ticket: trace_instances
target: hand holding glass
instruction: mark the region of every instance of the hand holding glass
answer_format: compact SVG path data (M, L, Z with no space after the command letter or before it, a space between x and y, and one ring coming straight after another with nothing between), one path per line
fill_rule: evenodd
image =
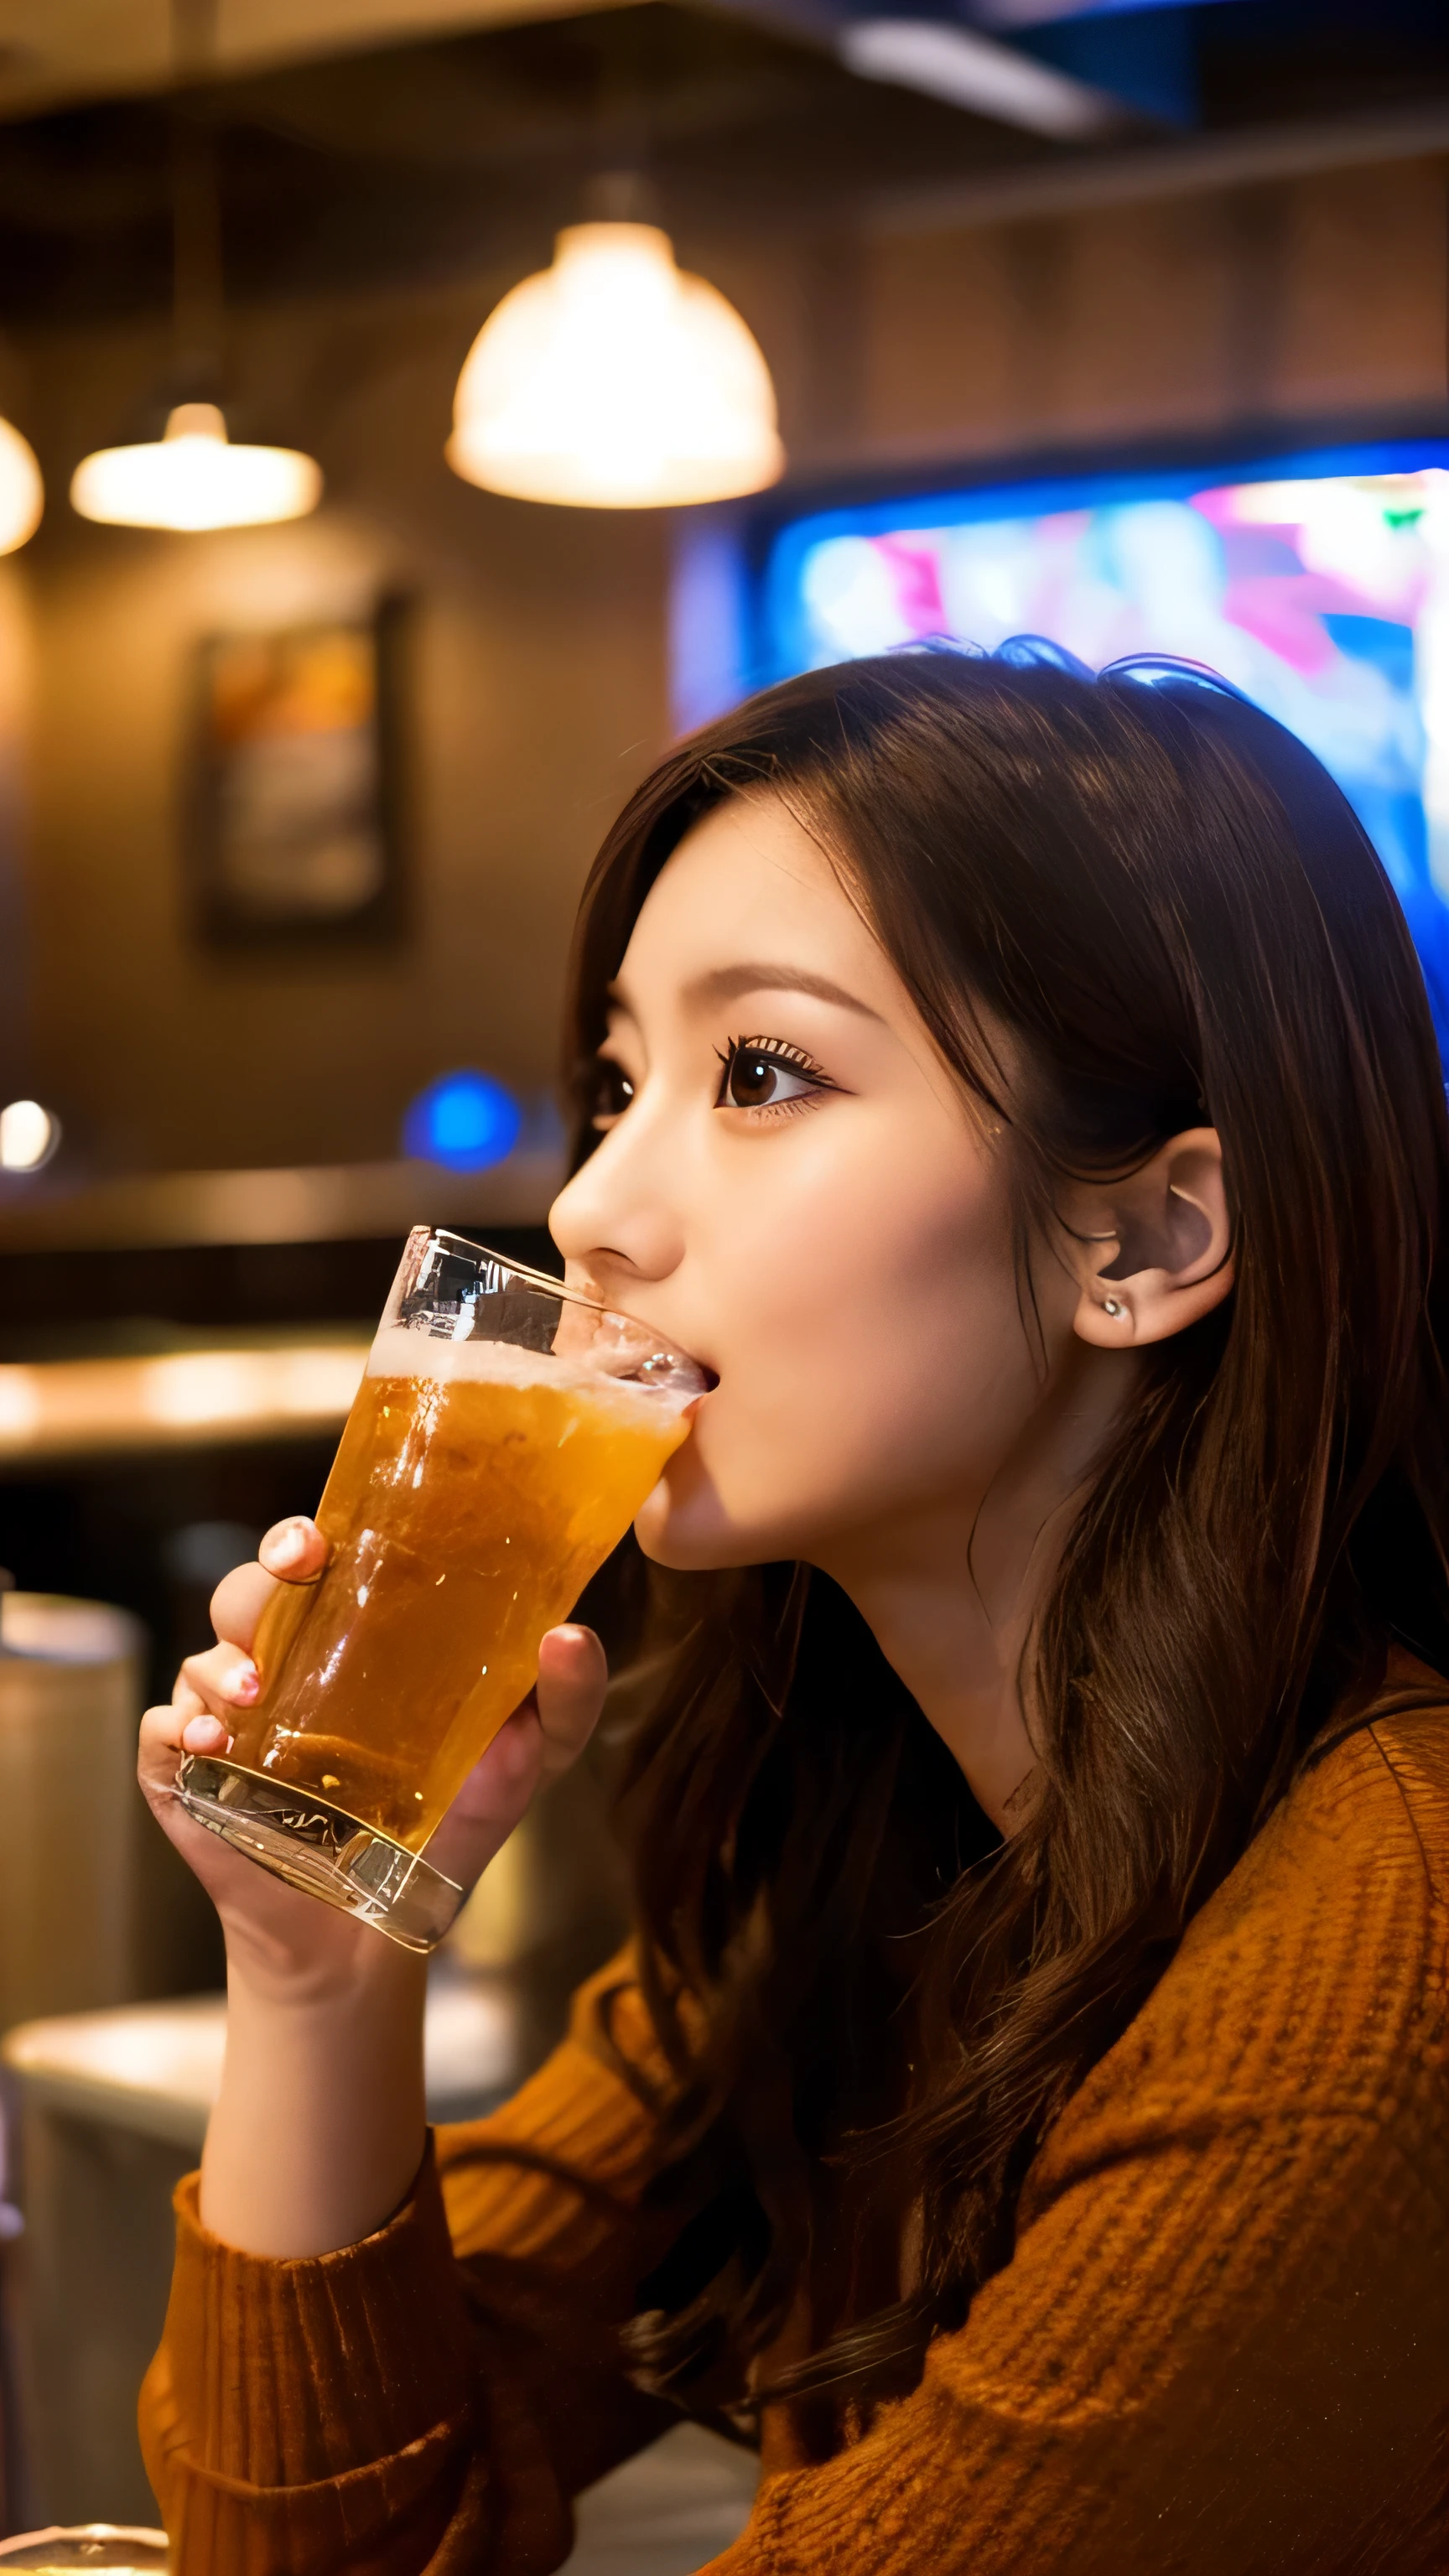
M254 1649L262 1686L226 1757L187 1756L176 1789L192 1815L267 1867L417 1949L431 1948L451 1921L463 1892L422 1858L425 1845L493 1736L533 1685L541 1636L561 1620L626 1530L689 1427L689 1407L706 1386L702 1371L640 1323L454 1235L418 1228L410 1238L316 1517L332 1553L316 1584L280 1587L263 1614Z

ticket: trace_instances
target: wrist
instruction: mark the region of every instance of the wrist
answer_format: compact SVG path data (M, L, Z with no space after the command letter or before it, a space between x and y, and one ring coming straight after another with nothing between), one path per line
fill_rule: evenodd
M262 1924L221 1914L226 1947L228 1993L234 2004L256 2003L271 2010L332 2011L362 2003L374 2010L391 2002L421 2005L426 1989L427 1960L372 1929L326 1909L317 1899L297 1899L306 1913L296 1926Z

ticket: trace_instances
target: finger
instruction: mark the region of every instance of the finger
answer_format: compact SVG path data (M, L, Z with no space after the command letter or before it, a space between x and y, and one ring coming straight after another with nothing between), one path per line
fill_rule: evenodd
M543 1738L543 1771L550 1778L573 1762L587 1742L601 1713L608 1679L607 1661L600 1640L591 1629L570 1623L548 1632L541 1642L538 1677L534 1697Z
M467 1778L454 1805L476 1824L497 1824L502 1834L512 1829L537 1788L544 1760L544 1740L535 1707L528 1701L505 1722Z
M466 1890L471 1887L522 1817L541 1781L544 1739L535 1708L527 1702L506 1721L468 1777L454 1803L426 1847L429 1861Z
M140 1740L143 1753L184 1750L193 1751L213 1751L228 1736L224 1722L206 1713L188 1714L173 1703L148 1709L142 1719Z
M143 1766L154 1756L175 1752L180 1749L182 1732L187 1722L175 1704L153 1707L145 1711L140 1726L140 1755Z
M314 1581L324 1568L329 1552L327 1542L313 1520L296 1514L270 1528L260 1542L258 1560L236 1568L224 1577L211 1599L211 1618L217 1637L250 1651L261 1614L279 1582L304 1583Z
M256 1703L260 1688L260 1678L254 1661L228 1642L187 1658L180 1671L176 1701L185 1717L207 1713L229 1723Z
M540 1645L539 1676L534 1692L507 1720L475 1766L428 1846L429 1860L468 1889L522 1817L537 1790L566 1770L585 1745L602 1708L608 1668L600 1640L587 1628L571 1624L548 1632Z
M179 1713L183 1723L191 1717L207 1713L206 1704L192 1685L184 1670L179 1671L173 1688L172 1705Z
M277 1581L255 1560L228 1573L213 1594L210 1606L211 1623L218 1639L249 1653L263 1609L278 1589Z
M234 1740L223 1721L211 1715L199 1715L188 1720L181 1731L181 1749L188 1753L205 1754L225 1754Z
M258 1551L259 1561L269 1574L289 1582L312 1582L324 1569L330 1552L328 1543L315 1522L306 1515L293 1515L271 1527L262 1538Z
M141 1723L137 1771L143 1787L155 1791L169 1789L174 1781L178 1760L183 1753L225 1753L231 1740L224 1723L209 1715L189 1715L174 1703L147 1710Z

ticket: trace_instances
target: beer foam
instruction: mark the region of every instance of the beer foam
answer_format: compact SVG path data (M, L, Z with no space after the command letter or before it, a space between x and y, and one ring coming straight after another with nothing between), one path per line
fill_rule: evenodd
M705 1389L704 1374L683 1358L648 1380L621 1376L573 1357L533 1351L502 1341L479 1339L455 1342L404 1327L383 1325L375 1336L366 1368L367 1376L394 1378L424 1377L445 1383L490 1383L520 1388L547 1387L636 1412L643 1405L652 1411L662 1405L675 1415Z

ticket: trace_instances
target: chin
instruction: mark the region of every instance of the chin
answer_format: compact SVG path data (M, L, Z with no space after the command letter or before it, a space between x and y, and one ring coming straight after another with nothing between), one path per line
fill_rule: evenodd
M657 1488L635 1521L634 1530L642 1553L650 1562L675 1571L719 1571L761 1561L761 1550L748 1534L728 1527L717 1516L671 1511L667 1503L657 1508Z
M733 1569L763 1562L795 1552L777 1534L735 1522L708 1479L697 1474L678 1478L667 1468L635 1519L634 1531L642 1552L651 1562L671 1570L699 1572Z

